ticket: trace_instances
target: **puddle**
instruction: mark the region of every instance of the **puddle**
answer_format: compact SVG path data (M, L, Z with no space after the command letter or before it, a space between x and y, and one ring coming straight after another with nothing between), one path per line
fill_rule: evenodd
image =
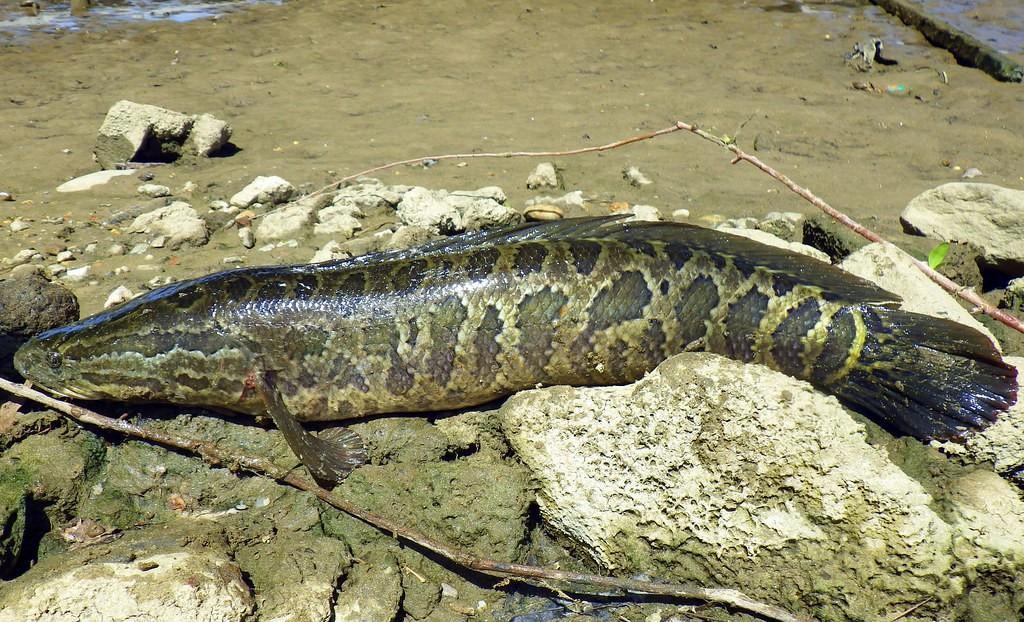
M19 42L30 35L39 33L53 35L131 22L166 20L184 23L201 19L214 18L225 13L254 4L282 4L283 0L174 0L170 1L152 0L75 0L60 2L49 2L42 0L35 2L14 1L0 4L0 43Z

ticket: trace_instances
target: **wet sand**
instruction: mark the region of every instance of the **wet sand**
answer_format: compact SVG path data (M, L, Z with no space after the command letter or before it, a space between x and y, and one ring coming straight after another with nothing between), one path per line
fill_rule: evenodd
M93 222L140 202L133 175L87 192L59 195L53 189L67 179L98 169L90 156L95 134L108 108L121 98L192 113L209 112L232 123L238 153L193 164L151 168L157 182L176 189L189 180L199 185L191 201L202 213L210 200L228 198L257 175L279 175L308 190L374 164L435 153L573 148L598 144L685 120L725 135L861 221L914 252L926 251L934 242L902 235L897 216L909 199L974 167L985 173L977 181L1024 188L1024 87L997 82L979 71L958 66L949 55L873 7L820 5L824 13L789 12L772 2L614 3L561 2L556 7L523 2L365 3L313 0L255 8L207 22L149 24L73 34L0 49L1 76L0 189L14 194L16 202L0 202L0 224L19 216L35 222L19 234L0 229L0 256L11 256L22 248L111 242L111 233ZM758 216L770 211L814 212L810 206L752 167L729 164L728 154L713 145L682 133L603 154L558 159L568 190L581 189L602 201L655 204L666 216L678 208L688 208L697 223L704 216ZM537 161L504 159L400 169L382 175L384 181L453 189L500 185L516 208L533 195L524 182ZM182 278L221 268L223 255L243 255L249 265L308 259L309 250L244 251L231 231L184 257L153 249L167 276ZM99 309L108 292L121 283L136 289L153 274L107 275L114 267L144 260L130 256L95 260L94 281L77 286L85 314ZM900 63L865 75L844 63L843 55L871 34L890 40L886 53ZM909 87L910 95L896 96L854 89L856 81ZM656 183L638 190L621 179L625 167L635 165ZM64 216L65 223L45 224L42 219Z

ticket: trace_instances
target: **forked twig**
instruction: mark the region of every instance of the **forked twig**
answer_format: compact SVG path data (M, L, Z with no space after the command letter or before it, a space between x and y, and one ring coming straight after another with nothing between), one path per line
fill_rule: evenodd
M755 600L736 590L724 588L707 588L693 585L663 583L572 572L530 565L509 563L476 556L426 536L387 518L364 509L321 487L312 481L295 475L291 469L259 457L226 451L209 442L145 428L123 420L106 417L83 407L60 400L19 384L0 378L0 389L51 408L76 421L200 456L210 465L227 467L234 471L246 471L266 476L293 487L312 493L326 503L393 536L413 543L467 569L494 576L538 583L553 581L569 585L568 592L573 585L614 592L699 600L716 603L759 615L767 619L785 622L808 622L808 618L795 615L777 606Z

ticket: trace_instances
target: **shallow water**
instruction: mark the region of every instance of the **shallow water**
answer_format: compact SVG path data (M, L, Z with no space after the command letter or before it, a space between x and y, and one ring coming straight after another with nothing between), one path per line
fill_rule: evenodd
M281 4L283 0L93 0L55 2L39 2L37 7L22 7L20 0L10 0L0 4L0 41L21 40L33 33L43 33L56 34L131 22L165 20L183 23L206 18L215 18L225 13L253 4Z

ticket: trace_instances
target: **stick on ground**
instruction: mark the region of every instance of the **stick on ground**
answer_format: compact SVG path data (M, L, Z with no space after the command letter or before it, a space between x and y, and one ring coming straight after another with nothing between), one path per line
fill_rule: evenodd
M294 474L292 470L265 459L226 450L206 441L148 429L121 419L110 418L80 406L51 397L28 387L0 378L0 389L51 408L78 422L200 456L210 465L227 467L235 471L246 471L272 478L281 483L312 493L326 503L395 537L415 544L467 569L498 577L517 579L544 587L547 581L561 583L565 591L573 591L573 585L620 594L648 595L680 599L694 599L723 605L781 622L808 622L807 618L795 615L777 606L755 600L737 590L725 588L708 588L694 585L663 583L572 572L530 565L510 563L479 557L423 535L396 522L360 507L321 487L312 481Z

